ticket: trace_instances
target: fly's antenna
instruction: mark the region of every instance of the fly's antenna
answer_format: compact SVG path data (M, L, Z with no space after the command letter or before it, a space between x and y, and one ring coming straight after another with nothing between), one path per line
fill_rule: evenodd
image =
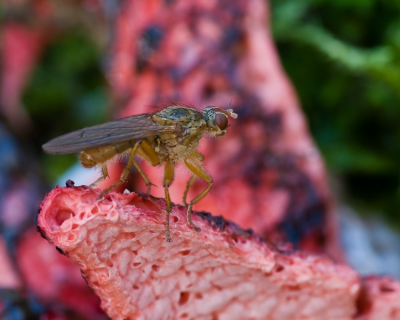
M234 114L233 109L229 109L227 110L226 111L226 112L228 115L234 119L236 119L238 116L239 115L235 113Z

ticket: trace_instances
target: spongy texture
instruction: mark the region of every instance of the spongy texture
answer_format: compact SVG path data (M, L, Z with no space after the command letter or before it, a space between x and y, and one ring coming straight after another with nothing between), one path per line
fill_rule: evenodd
M370 276L362 280L361 293L358 300L359 315L355 318L358 320L400 320L400 283L397 281L388 277L384 277Z
M73 188L57 188L48 194L41 206L41 212L38 217L38 226L44 235L80 267L90 286L101 299L103 308L112 319L280 319L350 319L355 313L355 303L359 290L358 275L348 267L335 264L327 259L316 256L280 250L264 242L252 232L243 230L222 218L203 213L193 215L193 222L203 230L198 235L186 224L186 210L182 207L174 207L171 216L172 243L165 242L165 201L141 197L134 193L126 194L110 193L101 201L97 201L100 191L83 187Z

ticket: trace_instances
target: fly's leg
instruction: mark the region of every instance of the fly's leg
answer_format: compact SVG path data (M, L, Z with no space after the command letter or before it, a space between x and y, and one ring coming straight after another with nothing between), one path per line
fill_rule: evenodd
M193 227L193 228L196 233L200 233L201 231L201 229L194 224L191 219L192 206L206 196L206 195L210 190L212 186L213 182L212 179L209 183L209 185L204 191L191 201L188 207L187 212L187 221L189 225Z
M129 157L128 163L123 170L119 180L116 182L111 186L105 190L102 191L99 197L99 199L103 198L104 194L105 194L116 188L120 185L126 181L129 174L130 167L134 164L137 163L134 158L134 157L141 142L142 141L139 141L135 143L134 148L133 148ZM147 176L142 172L143 173L142 177L146 177L145 181L148 180Z
M100 177L94 182L90 185L90 187L94 187L98 184L103 181L108 177L108 173L107 166L103 164L104 165L101 165L102 172L102 176Z
M172 183L174 179L174 164L167 161L165 165L164 172L163 184L165 191L165 195L167 206L166 228L166 238L167 242L171 242L171 238L169 226L169 221L170 213L172 208L172 204L170 198L169 191L169 187Z
M143 140L137 152L142 157L147 161L153 166L156 166L160 164L160 162L158 156L152 146L145 140ZM155 185L151 183L146 175L139 166L137 162L134 160L133 164L141 175L146 184L147 188L147 195L150 195L150 191L151 185Z
M185 189L183 196L183 204L184 206L188 206L188 205L186 201L187 195L190 188L193 184L195 181L197 177L196 175L192 175L191 179L188 182ZM189 157L192 159L198 159L201 165L203 164L204 156L198 152L196 151L195 151L191 153Z
M98 157L93 157L94 153L98 153L100 149L90 149L85 151L81 151L79 154L79 159L83 167L88 168L93 168L99 166L101 166L102 174L102 176L101 176L91 184L90 183L90 187L94 187L104 180L108 177L108 173L107 166L103 163L97 159Z
M186 203L187 194L190 188L193 184L195 181L197 177L198 176L193 175L192 176L188 182L185 189L183 196L183 204L184 206L188 206L187 201Z
M209 183L209 185L206 189L193 199L190 202L187 211L187 221L189 225L193 228L196 233L198 233L202 230L199 228L192 222L191 218L192 206L198 202L207 195L211 188L213 183L213 180L210 175L206 172L202 166L202 164L197 163L194 158L189 157L184 160L185 164L190 171L196 176L200 178ZM190 184L190 182L193 178L189 181Z
M152 184L145 173L143 171L140 167L136 160L134 158L132 162L132 163L140 174L144 181L146 185L147 189L147 195L151 194L150 193L150 189ZM128 168L128 172L129 174L129 170Z

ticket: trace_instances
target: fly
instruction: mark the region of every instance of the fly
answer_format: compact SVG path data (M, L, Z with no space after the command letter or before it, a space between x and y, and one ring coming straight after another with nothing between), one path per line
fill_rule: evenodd
M128 162L123 170L119 180L100 194L100 198L126 181L129 173L130 167L134 165L145 182L149 196L152 184L135 159L136 154L154 166L165 163L163 182L167 206L166 231L166 238L169 243L171 239L169 224L169 217L172 206L169 193L169 188L174 179L175 166L182 160L192 175L186 186L183 196L183 203L187 207L187 221L197 234L201 231L191 220L192 206L205 197L212 187L213 180L203 167L204 156L197 151L200 139L207 134L213 136L223 136L227 131L229 116L236 119L237 115L230 109L226 110L212 106L204 109L203 113L191 108L175 105L156 112L136 115L75 131L56 138L41 146L45 152L51 154L60 154L79 153L79 160L85 168L99 167L102 172L101 176L89 186L94 187L108 176L107 164L115 157L125 153L129 155ZM189 189L198 177L208 183L208 187L188 203L186 200Z

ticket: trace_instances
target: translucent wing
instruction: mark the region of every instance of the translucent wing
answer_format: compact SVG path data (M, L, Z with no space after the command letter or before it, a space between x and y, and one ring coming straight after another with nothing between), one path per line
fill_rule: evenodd
M137 140L156 135L167 133L178 133L183 130L178 126L163 126L151 119L151 113L135 115L110 122L86 128L69 133L56 138L48 142L42 146L43 150L47 153L54 154L66 154L79 152L89 149L113 144L113 143L131 140Z

